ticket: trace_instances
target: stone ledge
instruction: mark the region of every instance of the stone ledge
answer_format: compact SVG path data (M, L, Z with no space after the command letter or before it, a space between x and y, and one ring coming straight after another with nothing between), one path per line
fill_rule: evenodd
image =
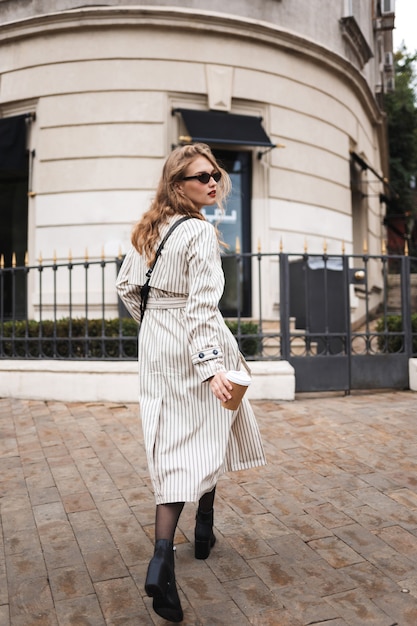
M134 403L138 401L137 390L138 365L136 361L105 361L15 360L0 361L0 397L12 397L17 399L50 400L69 402L115 402ZM254 380L247 393L248 398L254 400L294 400L295 392L295 377L294 370L290 364L284 361L264 362L249 362Z
M409 386L411 391L417 391L417 358L411 358L409 361Z
M254 400L294 400L295 396L295 369L286 361L254 361L248 363L252 373L253 381L247 392L247 398Z

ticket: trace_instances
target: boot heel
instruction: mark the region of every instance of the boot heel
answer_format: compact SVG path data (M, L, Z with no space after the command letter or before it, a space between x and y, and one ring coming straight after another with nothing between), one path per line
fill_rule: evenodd
M177 623L183 621L183 613L175 581L174 564L174 547L172 541L162 539L156 541L154 555L149 564L145 585L145 590L148 596L153 597L153 609L158 615L166 620Z
M163 559L157 558L153 558L149 564L147 575L146 577L145 590L149 597L162 596L166 594L171 573L168 564Z
M211 545L211 540L201 540L195 539L195 558L198 559L207 559L210 553Z

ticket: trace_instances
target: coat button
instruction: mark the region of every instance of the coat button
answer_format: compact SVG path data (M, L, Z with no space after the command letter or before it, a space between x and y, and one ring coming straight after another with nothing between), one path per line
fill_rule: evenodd
M213 350L213 354L216 355L218 354L218 350Z
M198 353L200 354L198 355L200 359L204 358L205 354L204 356L204 353L200 352L202 353Z

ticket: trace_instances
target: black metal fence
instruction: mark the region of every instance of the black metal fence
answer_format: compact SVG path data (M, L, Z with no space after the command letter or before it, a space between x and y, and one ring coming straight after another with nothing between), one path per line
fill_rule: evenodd
M280 269L281 293L281 355L295 367L297 391L316 391L382 388L407 388L409 383L409 359L417 354L417 284L411 270L416 259L406 256L341 255L335 256L305 254L297 259L292 255L282 255ZM295 319L295 330L290 327L290 319Z
M396 256L260 253L227 255L227 280L224 302L227 302L228 323L246 357L250 360L287 360L295 367L297 391L386 387L408 387L408 358L417 355L417 298L412 269L417 260L407 256ZM122 260L118 259L41 263L31 266L0 267L0 359L135 359L137 355L137 326L116 296L115 279ZM249 283L251 292L249 312L247 292ZM247 283L248 263L251 280Z

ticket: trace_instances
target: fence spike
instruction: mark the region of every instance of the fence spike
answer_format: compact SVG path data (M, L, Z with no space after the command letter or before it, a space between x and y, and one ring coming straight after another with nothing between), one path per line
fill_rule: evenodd
M86 247L85 252L85 260L87 263L88 259L88 250Z
M42 260L43 262L41 251L39 254L38 260L38 264L41 265L42 265Z
M122 254L122 250L121 246L119 246L118 253L118 259L121 260L123 255Z
M308 249L308 245L307 238L305 238L304 241L304 253L307 253Z
M72 253L71 249L69 249L68 256L69 263L73 262L72 261Z
M342 246L341 248L343 256L345 253L345 242L346 241L342 240Z
M104 246L102 246L101 251L101 260L104 261L105 257L105 253Z
M409 256L409 250L408 241L406 238L404 246L404 256Z
M326 239L324 239L323 244L323 251L325 255L327 252L327 243Z
M236 253L239 254L240 254L241 250L240 244L240 240L239 237L236 237Z
M4 256L5 255L1 254L0 259L0 269L4 269Z
M280 238L280 243L279 250L281 254L283 251L283 241L281 236Z
M16 255L14 251L12 254L12 267L15 268L16 266Z
M363 244L363 253L366 254L368 253L368 246L367 241L368 240L364 239Z
M386 255L387 250L386 247L386 243L384 239L382 241L381 251L382 255Z
M24 263L25 267L28 267L29 263L28 251L27 253L27 251L25 252Z
M57 258L56 254L56 250L54 248L53 255L53 263L56 264Z
M258 243L257 250L259 254L261 251L261 242L259 237L258 239Z

